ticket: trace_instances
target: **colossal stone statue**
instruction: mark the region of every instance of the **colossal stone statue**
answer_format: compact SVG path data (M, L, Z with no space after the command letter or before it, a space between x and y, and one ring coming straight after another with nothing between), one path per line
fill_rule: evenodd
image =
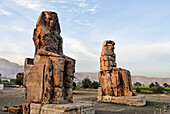
M101 93L99 93L103 95L116 96L130 96L135 95L132 90L131 81L131 76L129 71L124 69L118 68L116 68L116 62L115 64L116 56L114 52L114 47L115 43L112 41L105 41L103 44L100 60L100 67L101 71L99 71L98 76L100 82L102 87Z
M34 59L29 59L28 57L25 61L24 76L24 84L26 88L26 96L27 100L29 103L34 102L46 104L50 103L57 104L69 103L73 102L72 95L72 88L73 80L75 69L75 60L71 58L64 55L63 52L62 45L63 41L61 36L60 35L60 26L58 20L57 14L54 12L42 12L37 22L36 27L34 30L33 39L35 46L35 54Z
M17 114L19 113L26 114L93 114L96 112L92 108L93 105L91 104L73 103L73 88L72 90L75 67L75 60L63 54L63 48L62 50L63 40L59 33L61 32L57 14L55 12L43 11L39 17L36 26L34 30L33 39L35 46L35 52L34 59L28 58L25 59L24 74L24 80L23 82L26 89L26 98L28 103L13 107L4 107L2 111L9 112Z
M111 41L112 40L108 40L103 42L102 50L100 60L100 70L102 71L99 71L98 76L101 86L101 87L98 88L98 101L104 101L106 97L104 96L115 96L111 98L114 99L114 97L129 96L135 96L137 95L133 92L132 87L131 76L129 71L121 68L116 68L116 56L114 52L114 48L115 42ZM109 101L108 99L107 101ZM126 104L125 102L124 104Z

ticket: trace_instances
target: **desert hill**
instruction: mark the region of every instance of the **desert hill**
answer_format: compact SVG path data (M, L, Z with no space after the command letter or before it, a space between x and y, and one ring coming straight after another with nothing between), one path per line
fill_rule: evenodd
M11 78L15 78L17 73L19 72L23 72L24 69L23 66L18 65L17 63L11 62L3 58L0 58L0 72L3 78L4 77Z

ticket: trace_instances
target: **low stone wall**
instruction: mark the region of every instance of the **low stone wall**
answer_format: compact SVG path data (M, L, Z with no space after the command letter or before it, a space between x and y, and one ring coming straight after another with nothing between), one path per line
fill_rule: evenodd
M0 90L3 90L4 86L3 84L0 84Z
M30 114L95 114L95 110L92 109L93 105L91 104L74 103L66 104L47 104L42 106L41 104L35 103L31 103L30 108Z
M124 104L136 106L144 106L146 104L146 100L145 96L141 95L137 95L139 96L123 96L119 97L109 96L98 96L97 98L98 100L96 101L103 102L111 102L120 104Z

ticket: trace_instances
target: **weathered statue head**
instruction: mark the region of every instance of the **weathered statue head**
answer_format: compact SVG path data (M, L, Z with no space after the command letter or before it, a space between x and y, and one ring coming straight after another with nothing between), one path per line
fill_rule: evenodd
M115 42L108 40L106 41L104 41L102 48L102 53L103 51L105 55L110 55L114 53L114 48Z
M100 61L100 69L103 71L111 71L113 67L116 67L115 59L116 57L115 58L114 47L115 43L113 41L109 40L105 41L104 42L102 48L101 56Z
M60 35L60 27L58 17L56 13L55 12L43 11L40 15L36 25L36 28L34 30L33 38L35 46L35 55L48 55L56 54L62 55L63 54L62 45L63 41L61 36Z
M58 20L59 22L57 14L55 12L51 12L43 11L39 17L38 21L37 22L36 27L40 26L38 25L45 26L47 29L48 30L51 32L57 32L58 35L60 35L61 29L60 31L60 26Z

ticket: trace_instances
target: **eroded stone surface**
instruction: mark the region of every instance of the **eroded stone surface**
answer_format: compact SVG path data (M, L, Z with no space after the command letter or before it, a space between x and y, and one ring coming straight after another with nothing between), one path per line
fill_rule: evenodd
M68 104L47 104L43 106L42 107L41 109L40 104L31 103L31 110L32 110L30 114L34 114L38 113L45 114L95 114L95 110L92 109L93 105L91 104L74 103Z
M144 106L146 104L146 100L145 96L141 95L137 95L139 96L123 96L119 97L111 96L100 96L96 97L98 98L98 101L103 102L111 102L120 104L124 104L138 106Z
M49 12L45 11L41 13L37 22L36 27L34 30L33 38L35 46L35 54L37 54L37 51L40 49L45 50L45 51L54 53L59 54L63 54L62 45L62 41L63 43L62 37L60 35L60 27L57 14L54 12Z
M116 61L115 63L116 57L114 51L114 47L115 43L112 41L105 41L103 44L100 60L100 70L101 70L98 74L98 76L100 83L102 87L102 88L99 89L99 95L117 96L133 96L135 95L132 90L131 80L131 76L129 71L124 69L118 68L116 68Z
M72 92L72 88L73 80L75 69L75 60L71 58L64 55L62 47L63 43L63 40L59 33L61 32L57 14L54 12L49 12L45 11L41 13L37 22L36 27L34 30L33 39L35 46L35 54L34 59L27 58L25 61L24 80L24 84L26 88L26 97L28 102L30 103L34 102L35 103L49 104L53 103L55 104L72 103L73 101Z
M137 97L132 97L137 95L133 92L132 88L132 84L130 71L120 68L116 68L116 56L114 52L114 47L115 43L113 41L107 40L108 41L104 41L101 54L100 61L100 70L102 71L99 71L98 76L101 86L101 87L98 88L98 101L103 101L103 102L107 101L108 102L125 103L130 99L130 103L126 103L128 104L132 104L132 102L138 103L137 102L139 100L135 100L133 99ZM141 103L142 105L145 104L146 104L146 99L144 103L141 99L137 105ZM122 100L123 101L119 101L119 100ZM143 96L142 98L144 99ZM138 96L137 98L139 98ZM118 100L116 99L120 99ZM130 97L127 97L128 96ZM112 99L114 100L111 100Z

